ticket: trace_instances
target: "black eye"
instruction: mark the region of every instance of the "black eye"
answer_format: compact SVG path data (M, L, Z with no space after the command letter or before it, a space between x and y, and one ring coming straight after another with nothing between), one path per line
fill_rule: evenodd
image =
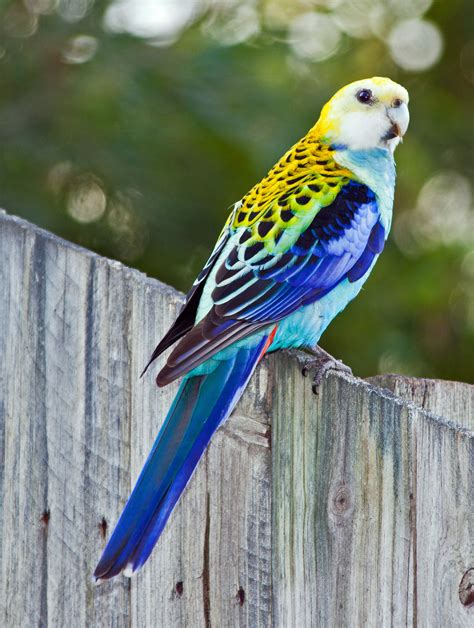
M395 109L396 108L400 107L403 103L404 102L400 99L398 98L394 100L392 105Z
M362 89L357 92L356 97L358 101L364 104L371 104L373 101L373 95L371 90L367 89Z

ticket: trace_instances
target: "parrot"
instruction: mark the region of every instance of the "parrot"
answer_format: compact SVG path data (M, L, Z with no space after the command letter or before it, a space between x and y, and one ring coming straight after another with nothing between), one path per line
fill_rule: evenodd
M130 577L145 564L217 428L228 418L265 353L290 348L314 350L314 387L315 393L326 371L346 366L317 347L321 336L335 316L359 293L384 247L391 226L395 184L394 150L404 137L409 123L408 94L405 88L385 77L375 77L346 84L325 104L315 125L271 168L267 175L235 204L209 258L191 288L175 321L153 352L144 373L161 353L174 346L155 381L160 388L182 377L180 387L131 494L96 567L94 577L97 583L122 573Z

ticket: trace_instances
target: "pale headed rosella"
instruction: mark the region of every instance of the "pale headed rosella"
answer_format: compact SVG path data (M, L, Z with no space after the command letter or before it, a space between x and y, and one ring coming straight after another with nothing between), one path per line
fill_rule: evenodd
M234 205L210 258L194 283L175 322L154 351L149 363L177 342L156 380L161 387L184 375L181 386L130 497L94 573L97 581L110 578L123 571L129 576L145 563L215 430L228 417L245 388L255 368L266 352L284 348L314 348L329 323L360 291L382 250L391 226L395 179L394 151L407 130L409 119L407 90L388 79L377 77L352 83L338 91L323 108L317 124L280 159L267 175ZM327 353L316 379L318 385L325 360L335 367Z

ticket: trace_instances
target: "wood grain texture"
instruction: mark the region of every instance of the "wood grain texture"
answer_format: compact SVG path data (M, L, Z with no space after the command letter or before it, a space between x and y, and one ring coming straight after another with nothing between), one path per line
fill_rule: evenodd
M157 390L151 373L141 380L138 376L150 353L175 315L183 297L175 291L135 271L63 241L19 219L0 214L0 463L0 625L13 626L259 627L352 626L469 626L474 620L474 603L467 593L459 599L459 585L465 572L474 565L472 541L473 439L464 416L472 409L464 385L441 382L423 383L425 407L455 423L429 415L416 395L404 401L386 387L403 396L404 378L378 382L382 389L353 378L330 375L317 398L300 372L300 357L287 353L263 361L231 419L218 431L145 568L131 580L121 577L95 587L91 573L168 409L176 387Z
M474 565L474 519L472 505L474 482L473 433L461 426L433 416L395 396L391 392L345 376L332 377L325 382L318 397L313 395L309 384L302 388L298 370L291 370L292 355L286 354L273 359L276 380L285 382L285 387L275 387L272 418L273 442L273 572L274 622L276 626L424 626L428 627L473 626L474 604L465 607L459 599L459 586L464 574Z
M1 625L16 626L269 626L271 621L271 505L268 376L267 368L261 368L234 416L215 439L158 544L153 559L132 581L122 577L95 587L90 577L109 533L114 525L164 418L176 388L156 389L152 372L140 381L139 375L157 341L171 323L183 298L179 293L124 266L67 243L20 220L0 215L0 282L3 298L0 302L0 377L1 387L0 416L3 471L1 482ZM245 592L243 604L238 590Z
M367 379L375 386L389 389L404 400L409 401L433 414L437 415L471 430L474 430L474 385L460 382L431 379L417 378L391 374L385 374Z

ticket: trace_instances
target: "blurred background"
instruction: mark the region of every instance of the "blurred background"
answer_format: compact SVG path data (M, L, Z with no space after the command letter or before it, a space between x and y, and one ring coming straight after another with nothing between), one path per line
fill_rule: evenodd
M403 146L397 150L398 177L393 230L388 244L365 289L327 331L320 344L363 376L384 372L474 381L474 225L472 201L474 44L472 2L457 0L126 0L17 0L0 4L0 206L66 238L186 290L205 261L232 204L266 173L280 155L313 125L323 104L339 87L355 79L381 74L404 84L410 92L411 125Z

